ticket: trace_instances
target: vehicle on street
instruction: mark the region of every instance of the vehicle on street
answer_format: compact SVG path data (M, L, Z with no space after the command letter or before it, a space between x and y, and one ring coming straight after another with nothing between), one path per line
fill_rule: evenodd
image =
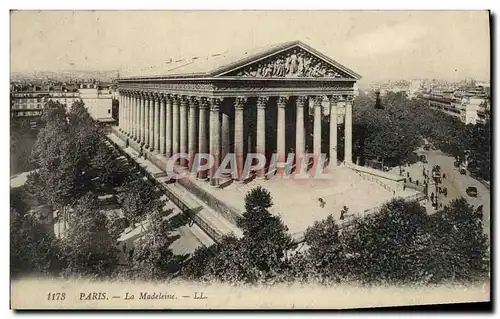
M476 197L478 193L477 188L471 186L466 189L466 193L470 196L472 197Z
M427 144L423 146L423 149L427 151L430 150L430 146L431 145Z
M465 168L461 168L460 167L459 172L461 175L466 175L466 171Z

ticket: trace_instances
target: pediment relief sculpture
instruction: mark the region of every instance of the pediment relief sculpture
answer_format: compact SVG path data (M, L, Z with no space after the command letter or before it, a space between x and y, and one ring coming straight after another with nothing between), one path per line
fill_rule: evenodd
M302 77L316 77L339 78L350 78L350 76L332 66L321 59L301 49L293 49L268 58L235 71L227 75L233 76L250 77L269 77L273 78Z

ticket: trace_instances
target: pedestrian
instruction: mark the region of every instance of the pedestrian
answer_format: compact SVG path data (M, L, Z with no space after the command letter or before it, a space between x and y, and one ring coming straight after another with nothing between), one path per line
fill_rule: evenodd
M325 207L326 202L321 198L318 199L320 203L320 207L323 208Z
M442 175L443 179L445 179L446 178L446 174L444 172Z

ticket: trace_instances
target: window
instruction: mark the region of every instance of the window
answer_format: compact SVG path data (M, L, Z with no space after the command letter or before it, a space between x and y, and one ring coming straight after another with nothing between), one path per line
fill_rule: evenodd
M112 113L111 112L110 108L109 110L108 108L108 114Z

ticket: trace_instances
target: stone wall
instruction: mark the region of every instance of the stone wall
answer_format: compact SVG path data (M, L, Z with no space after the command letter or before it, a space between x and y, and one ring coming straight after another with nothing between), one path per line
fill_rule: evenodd
M391 191L399 191L403 190L405 182L405 178L403 177L391 174L368 167L364 167L353 164L345 164L345 165L359 174L362 178L373 181L385 188Z

